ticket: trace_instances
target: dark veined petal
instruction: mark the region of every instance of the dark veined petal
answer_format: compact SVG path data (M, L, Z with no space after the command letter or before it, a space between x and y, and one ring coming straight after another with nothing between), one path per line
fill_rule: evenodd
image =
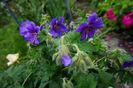
M23 37L24 35L24 34L28 32L39 31L41 29L37 28L36 30L37 25L36 27L35 23L32 22L28 20L27 20L23 22L22 23L20 27L20 33Z
M24 37L26 40L32 44L33 44L34 40L34 38L32 37L34 37L31 33L27 33Z
M53 30L55 29L51 29L50 32L51 33L53 37L57 37L58 34Z
M53 37L57 37L57 36L61 37L63 32L65 32L65 29L64 29L60 27L57 29L54 28L50 30L50 32Z
M95 12L91 14L88 18L88 22L89 24L95 22L97 18L98 17L96 13Z
M20 33L21 36L23 36L29 31L25 30L21 30Z
M39 39L36 37L35 36L34 43L35 45L39 45L40 43Z
M104 27L103 20L102 22L102 17L98 18L93 24L90 25L94 27L93 28L97 29L102 28Z
M59 22L62 23L64 22L64 17L63 16L59 18Z
M58 31L55 33L57 33L59 37L61 37L63 33L62 31ZM60 28L59 30L61 30Z
M37 34L39 34L41 30L41 26L36 26L34 30L35 30Z
M51 28L53 28L55 23L56 23L57 19L56 21L56 17L55 19L54 17L50 23Z
M35 36L30 36L28 40L31 44L38 45L39 45L40 42L37 36L33 35Z
M35 29L36 25L34 22L31 22L31 27L27 28L31 31L33 31Z
M72 63L72 59L70 55L63 55L61 59L61 63L65 66L70 66Z
M93 37L96 31L95 29L90 29L88 32L88 37L91 38Z
M86 40L88 37L88 33L87 35L88 31L83 31L81 34L81 41L84 40Z
M31 22L28 20L27 20L23 22L22 23L19 28L20 28L20 34L21 36L26 35L24 34L28 32L28 28L32 27Z
M31 22L28 20L24 21L21 23L20 29L22 27L26 27L26 28L30 26L31 26Z
M85 30L83 29L89 25L86 23L81 23L76 31L77 32L81 32Z
M59 30L62 32L68 32L69 31L64 24L60 24Z
M29 22L29 26L25 27L27 26L24 27L29 31L27 32L31 32L35 31L36 27L36 24L34 22L30 21Z
M33 35L30 33L28 33L25 37L25 38L29 43L37 45L40 43L38 38L37 35Z

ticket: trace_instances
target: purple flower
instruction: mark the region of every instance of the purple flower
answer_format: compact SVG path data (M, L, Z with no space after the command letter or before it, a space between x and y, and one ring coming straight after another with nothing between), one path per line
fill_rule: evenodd
M60 17L58 21L56 18L53 18L51 22L50 21L50 26L51 28L50 33L51 33L53 37L57 37L57 36L61 37L64 32L68 32L68 30L64 24L63 25L64 19L64 17Z
M20 35L24 37L26 41L27 41L32 44L38 45L40 43L38 37L39 32L40 33L42 26L37 26L35 23L28 20L27 20L23 22L22 23L20 26Z
M124 68L130 67L133 66L133 55L131 58L131 61L125 61L122 66Z
M70 55L63 55L61 59L61 63L65 66L70 66L72 64L72 60Z
M92 13L94 14L91 14L88 18L87 22L85 23L80 24L80 25L76 31L76 32L80 32L81 34L81 40L86 40L88 38L92 38L94 35L97 29L104 27L104 25L102 21L102 17L98 17L96 13Z

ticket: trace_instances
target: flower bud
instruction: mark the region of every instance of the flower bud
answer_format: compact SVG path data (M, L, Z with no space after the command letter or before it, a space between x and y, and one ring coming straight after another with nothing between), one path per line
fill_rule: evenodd
M82 72L86 72L88 68L93 68L94 67L93 62L92 63L90 56L89 58L88 54L84 53L86 52L81 51L79 52L75 55L73 59L74 59L74 66L76 69L77 70Z
M68 80L65 78L63 78L63 82L62 87L65 88L74 88L73 83L69 80Z
M46 39L46 41L47 47L48 45L53 43L53 39L51 34L49 32Z

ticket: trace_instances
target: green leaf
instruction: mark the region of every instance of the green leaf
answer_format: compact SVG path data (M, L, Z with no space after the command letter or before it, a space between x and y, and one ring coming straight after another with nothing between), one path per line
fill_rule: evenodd
M23 78L24 74L26 79L26 75L24 71L25 66L24 65L21 65L17 66L13 67L13 66L9 68L6 72L9 76L15 80L19 80L20 82L21 78L22 76ZM23 73L23 74L22 75L22 73Z
M111 85L112 85L113 81L113 75L104 71L99 71L99 75L100 79L101 82L103 87L106 88Z
M74 6L74 5L76 1L77 0L69 0L70 2L71 7Z
M79 46L80 50L90 53L91 53L92 50L93 52L94 48L89 42L85 41L80 41L80 42L76 44Z
M42 77L41 83L39 87L40 88L44 88L48 83L49 77L47 76L43 76L45 77Z
M131 60L131 56L128 54L121 54L120 59L123 61L130 61Z
M77 44L80 50L87 52L89 52L93 50L93 46L91 44L90 45L88 41L81 41L80 38L80 33L75 33L77 32L73 31L68 33L65 35L65 41L66 41L72 44Z
M58 80L60 79L52 81L51 81L49 85L49 88L62 88L61 85Z
M92 73L88 74L80 73L82 74L78 74L75 78L76 80L76 84L77 84L75 88L96 88L97 82L95 77L93 76L95 75L90 74Z
M69 42L70 43L75 43L80 42L80 34L74 31L72 31L68 33L65 35L65 41Z

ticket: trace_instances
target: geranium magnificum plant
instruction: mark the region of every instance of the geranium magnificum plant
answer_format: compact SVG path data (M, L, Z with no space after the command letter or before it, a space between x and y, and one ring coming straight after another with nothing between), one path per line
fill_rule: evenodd
M15 0L15 4L13 0L8 3L3 1L1 4L9 10L14 10L8 12L14 12L17 14L8 14L13 15L14 19L18 24L20 33L18 35L15 30L11 30L18 26L14 24L9 25L9 29L5 30L0 30L1 35L0 40L0 58L4 59L0 63L3 64L5 58L7 60L5 67L0 66L0 84L0 88L126 88L123 86L133 83L133 56L133 52L127 52L132 50L133 42L132 38L133 30L124 30L123 25L129 28L133 27L133 12L131 13L132 8L129 8L133 5L128 5L124 4L129 0L121 0L121 3L118 3L119 0L71 0L29 0ZM20 25L19 20L20 19L16 20L18 16L21 20L26 18L34 20L40 25L38 25L34 22L29 20L25 20ZM17 8L16 12L13 7L8 9L7 7L11 7L12 5L16 5ZM7 55L8 51L13 53L17 52L19 53ZM44 27L40 26L45 24L45 30L42 30ZM4 5L12 4L9 6L4 6ZM2 22L0 19L0 28ZM122 13L130 13L125 15ZM23 41L26 40L27 44ZM3 20L4 23L7 20ZM118 84L121 87L117 87ZM124 24L121 25L122 21ZM1 53L2 49L4 52ZM75 7L74 5L79 5ZM26 9L21 7L26 7ZM19 3L16 4L16 1ZM23 14L19 12L25 13ZM6 27L3 28L6 29Z

